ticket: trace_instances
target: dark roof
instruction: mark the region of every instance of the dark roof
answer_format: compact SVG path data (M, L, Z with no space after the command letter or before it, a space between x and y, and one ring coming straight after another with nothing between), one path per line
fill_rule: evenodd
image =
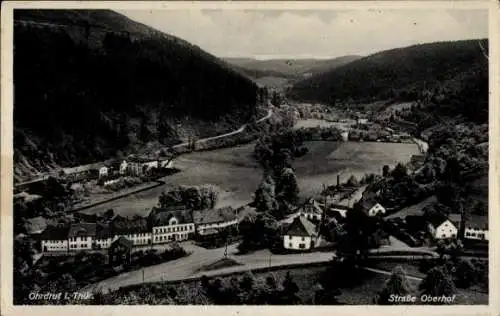
M120 236L120 237L113 242L112 241L111 247L113 247L117 245L122 245L126 247L127 248L131 249L133 246L133 242L126 238L127 237Z
M297 216L294 220L288 227L286 231L285 235L296 236L316 236L317 234L315 225L306 219L302 216Z
M188 210L171 210L157 209L155 214L153 215L152 222L152 226L164 226L169 225L170 218L174 217L178 220L178 224L193 223L192 211Z
M113 234L118 235L125 234L125 235L129 234L142 233L149 232L147 219L140 217L135 217L131 219L121 217L117 217L112 220L110 225L110 229Z
M69 227L67 226L54 226L50 225L45 229L41 235L41 239L44 240L67 240L68 238Z
M68 234L68 238L70 238L82 236L96 236L96 223L76 223L71 225Z
M466 225L464 226L476 229L488 230L488 216L475 215L471 215L466 221Z
M322 214L323 212L322 208L320 206L317 201L316 201L312 198L311 198L308 200L302 205L301 210L306 213L311 213Z
M233 208L228 206L229 207L222 207L224 208L206 210L198 211L193 211L193 217L194 223L199 224L206 224L231 221L236 219L236 213Z
M108 225L106 224L97 224L96 231L96 239L106 239L112 237L112 234Z
M440 225L447 220L448 220L458 227L461 218L460 214L451 214L448 216L439 213L435 215L428 221L436 228Z

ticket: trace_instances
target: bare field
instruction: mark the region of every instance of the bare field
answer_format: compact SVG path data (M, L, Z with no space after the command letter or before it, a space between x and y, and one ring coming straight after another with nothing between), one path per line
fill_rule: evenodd
M254 145L248 144L242 146L202 152L197 152L183 155L174 161L175 166L181 170L179 173L163 178L166 184L143 192L138 193L85 210L86 213L103 212L111 208L117 213L127 216L131 216L135 214L146 215L152 207L156 205L161 192L172 186L181 185L213 184L219 186L223 191L220 196L219 206L233 205L240 206L251 201L252 197L262 178L262 170L252 156ZM418 153L418 147L413 144L334 142L308 142L309 153L293 162L302 196L311 195L320 191L322 184L334 184L336 180L336 174L340 175L341 181L346 181L352 174L360 178L366 173L380 173L384 164L393 166L400 162L408 162L411 155Z

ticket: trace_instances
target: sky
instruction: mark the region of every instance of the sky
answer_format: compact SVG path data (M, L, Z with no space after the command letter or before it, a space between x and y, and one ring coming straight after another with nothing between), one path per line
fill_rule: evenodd
M201 10L197 9L185 10L178 10L140 10L118 11L132 19L188 41L193 44L218 57L250 57L260 59L285 58L331 58L349 55L366 55L388 49L430 42L482 38L488 37L488 10L407 9L387 10L269 10Z

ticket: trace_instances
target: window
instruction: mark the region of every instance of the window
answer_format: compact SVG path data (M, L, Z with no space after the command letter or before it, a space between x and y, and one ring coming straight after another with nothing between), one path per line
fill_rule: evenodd
M302 249L306 248L305 247L305 244L301 243L300 245L299 243L299 248Z
M291 242L290 244L289 242L289 247L292 248L293 247Z
M305 237L301 237L303 238L300 240L305 241Z

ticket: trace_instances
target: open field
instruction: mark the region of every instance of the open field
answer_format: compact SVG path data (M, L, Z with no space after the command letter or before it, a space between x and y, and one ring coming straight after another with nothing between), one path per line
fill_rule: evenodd
M161 192L175 185L188 185L211 184L219 186L222 190L218 206L222 207L228 205L239 206L250 202L254 193L262 178L262 171L257 162L252 158L254 144L249 144L240 146L210 151L189 153L181 156L175 160L175 166L180 172L162 179L167 184L145 191L141 192L85 210L86 213L101 213L111 208L117 213L127 216L138 214L146 215L152 207L156 205ZM336 174L340 175L341 181L346 181L352 174L360 178L366 173L381 173L383 165L395 166L399 162L408 162L411 155L418 153L418 147L414 144L388 143L323 142L308 142L309 153L294 162L295 169L302 195L307 196L317 193L321 190L322 184L334 184L336 180Z
M341 182L346 181L352 174L359 179L366 173L381 173L383 165L388 165L392 168L399 162L405 163L409 161L411 156L418 153L418 148L415 144L393 143L355 142L328 142L319 141L306 143L309 150L308 154L296 160L294 164L299 181L299 185L303 194L308 195L319 192L323 184L334 184L336 180L336 174L340 175Z

